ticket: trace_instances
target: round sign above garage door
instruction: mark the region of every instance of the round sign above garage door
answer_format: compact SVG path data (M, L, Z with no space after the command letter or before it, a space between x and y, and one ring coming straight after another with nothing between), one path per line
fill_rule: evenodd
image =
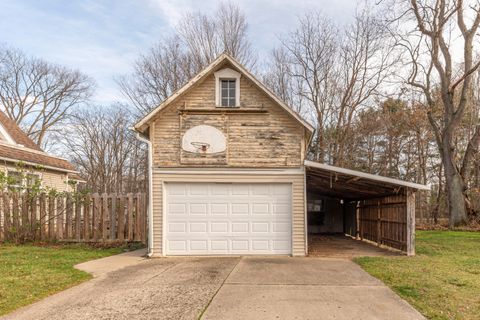
M188 255L269 254L291 254L292 205L291 184L230 183L166 183L165 220L165 255Z

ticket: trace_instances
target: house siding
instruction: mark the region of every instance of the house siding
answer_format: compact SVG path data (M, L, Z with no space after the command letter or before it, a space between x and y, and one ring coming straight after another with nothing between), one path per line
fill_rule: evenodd
M32 173L39 174L42 181L42 186L44 187L53 188L60 192L71 191L69 185L66 183L67 179L67 174L59 172L56 172L44 169L40 170L32 169L27 169L27 171ZM0 168L4 171L10 170L17 171L18 169L15 165L3 164Z
M241 108L215 108L215 81L213 73L204 80L157 114L152 124L156 130L151 130L151 139L153 147L153 167L188 167L194 165L202 166L233 167L297 167L302 166L305 146L305 128L287 112L278 105L264 92L243 75L240 80L240 94ZM208 124L218 128L225 134L227 141L227 150L220 162L218 158L211 161L199 159L197 163L182 161L181 138L186 130L198 124Z
M253 169L245 173L236 172L234 173L221 173L210 172L206 174L179 173L165 173L158 169L153 171L153 241L152 252L153 256L163 256L163 223L164 183L173 182L190 182L243 183L291 183L292 187L292 256L304 256L306 253L305 216L305 201L304 197L305 177L304 173L298 174L279 174L262 172L257 174Z

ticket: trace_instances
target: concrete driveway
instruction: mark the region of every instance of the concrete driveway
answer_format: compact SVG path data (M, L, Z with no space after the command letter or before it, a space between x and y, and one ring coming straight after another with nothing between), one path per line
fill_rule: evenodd
M316 258L266 257L247 257L169 258L145 260L123 258L116 256L85 264L81 268L96 272L94 279L33 304L7 316L6 319L196 319L301 319L423 319L421 315L379 281L369 275L349 260ZM120 270L107 272L117 266Z

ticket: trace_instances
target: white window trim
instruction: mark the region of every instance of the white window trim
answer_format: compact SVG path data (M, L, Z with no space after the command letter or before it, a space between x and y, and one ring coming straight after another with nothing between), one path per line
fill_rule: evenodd
M12 137L10 135L6 129L0 123L0 135L6 140L3 140L9 144L16 145L16 143Z
M240 80L241 74L233 69L228 68L224 68L214 73L215 79L215 101L217 107L222 107L221 102L221 80L235 80L235 107L240 107Z

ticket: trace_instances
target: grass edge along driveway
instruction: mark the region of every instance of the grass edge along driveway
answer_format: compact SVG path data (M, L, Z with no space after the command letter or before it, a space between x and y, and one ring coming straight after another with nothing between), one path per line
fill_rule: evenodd
M382 281L429 319L480 319L480 232L440 231L416 231L416 247L417 255L413 257L366 257L356 258L355 261L365 270Z
M66 289L93 277L89 274L72 267L79 263L120 253L128 250L124 248L96 248L85 245L59 245L45 246L1 244L0 250L0 317L20 307L30 304L50 295Z

